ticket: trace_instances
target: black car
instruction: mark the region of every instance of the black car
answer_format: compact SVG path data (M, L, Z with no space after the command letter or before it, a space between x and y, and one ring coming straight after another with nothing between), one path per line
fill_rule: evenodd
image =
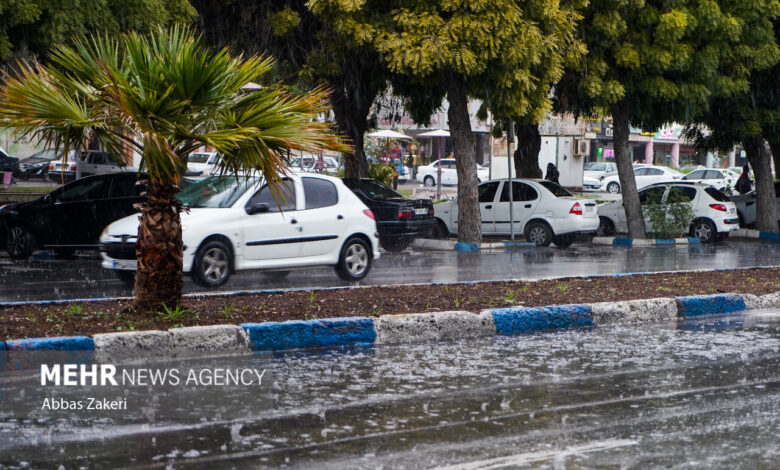
M109 223L134 213L133 204L142 200L139 194L145 189L135 184L139 174L133 173L115 173L89 176L69 183L33 201L6 205L0 208L0 240L4 243L11 258L20 259L29 257L36 248L53 249L58 255L67 256L77 249L97 249L99 234Z
M63 154L52 149L45 149L23 159L19 163L19 178L23 180L36 177L45 178L47 177L50 163L54 160L60 159Z
M410 244L413 239L430 235L436 226L432 201L425 199L418 199L406 198L390 188L372 179L365 178L357 179L351 179L343 178L344 182L361 200L374 213L379 233L380 243L385 250L392 251L400 251Z
M0 147L0 172L11 172L15 175L17 175L19 170L19 159L15 157L9 155ZM0 178L0 182L2 182L2 178Z

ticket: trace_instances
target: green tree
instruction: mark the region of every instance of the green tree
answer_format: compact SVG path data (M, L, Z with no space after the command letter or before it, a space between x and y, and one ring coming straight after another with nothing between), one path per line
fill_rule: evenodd
M365 131L376 125L370 114L376 96L387 87L388 74L377 51L369 46L359 44L348 36L341 34L331 23L339 19L326 14L314 15L308 8L305 0L191 0L199 15L199 26L210 43L220 46L228 45L247 52L267 51L279 61L278 73L272 78L280 80L299 90L308 90L324 84L329 88L332 110L340 132L352 142L351 151L345 155L345 173L350 177L368 177L368 168L363 148Z
M301 96L290 96L283 87L267 87L249 94L240 90L246 83L259 80L272 69L272 60L256 56L245 59L232 57L227 50L213 52L188 30L177 28L158 31L147 37L132 32L115 39L99 35L88 41L77 41L73 47L56 47L50 55L51 65L20 64L20 71L4 85L0 94L0 119L24 136L42 139L65 149L82 147L87 141L99 140L109 149L131 148L144 156L142 166L149 174L147 199L143 204L136 251L138 259L135 307L145 311L158 309L162 303L172 307L180 302L182 285L182 244L180 218L181 205L175 197L184 168L183 158L198 146L208 145L223 155L223 172L236 172L240 169L259 172L274 188L284 167L281 154L293 148L314 152L324 148L343 150L327 124L313 120L317 114L327 110L327 95L320 89Z
M44 58L51 47L76 38L83 38L90 33L103 32L113 34L127 31L152 32L156 27L188 22L194 17L194 10L186 0L4 0L0 4L0 64L14 57L18 58L33 55Z
M613 142L630 237L645 237L645 227L628 149L629 124L650 129L672 121L690 123L699 112L706 109L712 97L732 96L747 89L751 71L773 64L777 55L777 48L771 33L771 18L777 15L778 3L772 0L676 0L591 0L584 12L579 34L586 42L588 53L586 60L570 70L556 87L556 94L563 107L584 116L612 114L614 128Z
M478 208L475 152L468 109L469 96L490 101L489 107L496 115L509 118L543 114L550 106L548 99L549 82L563 71L559 64L553 64L550 75L539 74L539 62L553 55L564 55L563 43L557 35L547 35L542 25L545 21L567 23L576 22L577 14L555 2L540 0L519 1L511 0L475 0L432 2L424 0L367 1L333 0L310 0L309 5L316 14L339 20L333 23L341 33L352 38L359 44L371 44L380 53L391 72L411 77L413 84L424 89L446 91L450 132L453 143L458 179L458 241L481 242L480 216ZM573 32L572 24L558 30Z

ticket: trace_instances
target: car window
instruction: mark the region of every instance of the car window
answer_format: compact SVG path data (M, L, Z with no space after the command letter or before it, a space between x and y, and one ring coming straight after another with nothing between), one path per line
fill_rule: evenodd
M587 163L584 168L584 170L589 171L606 171L607 167L606 164L602 163L590 162L592 163Z
M403 196L384 185L373 180L363 179L354 179L352 180L347 180L350 187L355 187L361 190L369 196L376 199L391 199L402 198ZM308 206L308 190L307 193L307 208Z
M456 169L456 163L453 161L445 161L443 164L443 168L448 169Z
M338 204L338 194L336 186L330 181L318 178L304 177L302 179L305 198L305 209L312 209L331 206ZM292 210L295 207L293 203ZM294 201L294 193L293 198Z
M296 200L294 184L292 180L286 179L278 183L277 187L277 191L270 190L266 184L248 201L247 206L252 206L258 203L264 203L269 205L269 212L283 212L294 211L296 208Z
M683 186L674 186L670 188L669 195L667 196L667 200L669 203L688 202L692 201L696 196L697 191L696 188Z
M729 197L718 189L711 187L707 187L704 191L717 201L722 202L728 202L730 201Z
M259 181L256 177L227 177L223 178L215 176L200 181L185 188L176 196L186 207L195 208L220 208L231 207L236 201Z
M526 183L518 182L512 182L512 197L513 201L529 201L537 199L538 195L537 191ZM504 183L502 190L500 202L509 202L509 184Z
M211 157L211 154L205 153L194 153L189 155L188 162L191 163L207 163L209 158Z
M130 177L114 178L111 184L109 197L114 198L134 197L140 195L141 192L145 191L146 187L145 185L136 185L136 179L134 174Z
M89 157L90 163L98 165L104 165L114 163L112 159L109 154L101 152L95 152L91 153Z
M774 185L776 197L780 197L780 181L776 182L775 181Z
M650 168L646 169L646 174L649 175L657 176L665 174L664 173L664 171L660 169L656 168Z
M660 186L647 189L639 192L639 199L641 205L660 204L662 200L663 195L666 189L664 186Z
M479 195L478 198L480 203L490 203L494 201L495 197L499 184L498 180L493 182L487 182L479 185L478 188Z
M689 173L683 177L683 179L690 180L699 179L703 179L704 173L705 175L705 170L696 170Z
M642 176L647 175L647 168L636 168L634 174L635 172L635 176Z
M705 179L723 179L723 175L720 171L714 170L707 170L705 174Z
M105 198L106 190L106 182L105 178L93 178L85 180L81 180L67 186L56 195L55 194L54 200L59 203L65 203L88 200L97 200Z
M572 197L573 195L568 191L559 185L551 181L543 180L545 181L538 181L538 185L539 184L552 193L555 197Z

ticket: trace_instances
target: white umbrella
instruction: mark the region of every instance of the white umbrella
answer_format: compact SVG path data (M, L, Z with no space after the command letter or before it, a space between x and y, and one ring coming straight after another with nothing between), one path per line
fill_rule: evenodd
M410 140L413 138L402 133L390 130L381 130L366 135L369 137L379 138L394 139L406 139Z
M450 133L448 130L440 129L436 129L434 130L418 134L417 137L450 137Z

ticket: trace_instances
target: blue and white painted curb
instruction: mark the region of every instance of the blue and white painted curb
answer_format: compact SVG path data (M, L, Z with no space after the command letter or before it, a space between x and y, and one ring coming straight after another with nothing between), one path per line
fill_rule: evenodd
M729 315L746 310L780 308L780 291L762 296L727 294L633 300L629 301L535 307L515 307L484 310L478 314L462 311L393 315L385 315L374 318L362 317L331 318L318 320L255 323L179 328L162 331L149 331L96 334L93 338L84 336L17 339L0 342L0 348L10 361L27 351L93 351L95 360L103 362L125 362L232 354L250 354L255 351L280 351L300 349L342 347L370 347L375 345L433 341L501 335L509 336L563 329L591 328L618 323L663 321L709 315Z
M768 241L773 242L780 242L780 234L749 229L739 229L730 233L729 238L738 238L759 239Z
M459 242L452 240L428 239L415 239L412 244L412 248L423 250L454 251L468 252L475 251L498 250L502 250L520 248L527 249L536 248L535 243L516 241L506 241L496 242L474 243Z
M646 247L661 246L680 245L699 244L700 240L694 237L688 238L660 239L637 239L617 237L595 237L591 240L593 245L625 246L634 247Z

